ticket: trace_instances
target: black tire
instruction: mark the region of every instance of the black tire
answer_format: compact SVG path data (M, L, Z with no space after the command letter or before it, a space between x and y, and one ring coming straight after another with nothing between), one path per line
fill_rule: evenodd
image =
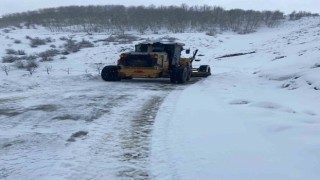
M210 76L211 74L211 69L209 65L201 65L198 70L198 72L206 72L206 76Z
M177 82L183 84L181 83L185 83L187 79L188 73L188 71L186 67L179 67L177 71Z
M211 68L209 66L208 71L208 76L212 75L211 74Z
M188 69L188 74L186 80L186 81L190 81L192 73L192 68L190 67L186 68Z
M133 78L129 76L130 77L123 77L122 79L130 80L134 79Z
M172 83L176 83L177 79L177 73L175 68L171 70L170 75L170 82Z
M102 71L101 74L102 79L106 81L116 81L120 80L120 78L118 74L118 67L116 66L105 66Z
M209 66L207 65L201 65L198 70L200 72L207 72Z

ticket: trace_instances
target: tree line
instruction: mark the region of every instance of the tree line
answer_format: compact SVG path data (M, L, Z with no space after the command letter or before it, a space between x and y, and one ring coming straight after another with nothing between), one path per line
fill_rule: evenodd
M208 32L213 34L219 31L233 31L239 33L249 33L254 31L261 26L266 26L271 27L280 23L285 17L283 12L277 11L260 11L236 9L226 10L217 6L189 6L183 4L180 6L132 6L128 7L120 5L92 6L73 6L43 9L19 13L10 14L3 16L0 20L0 27L17 26L24 26L28 27L36 25L40 25L48 28L52 31L93 32L115 32L124 33L127 31L136 30L142 33L149 31L156 33L161 30L167 30L176 33L190 31Z
M319 16L319 14L317 13L313 13L302 11L298 11L300 12L293 11L293 12L289 14L289 20L298 20L302 18L303 17L312 17Z

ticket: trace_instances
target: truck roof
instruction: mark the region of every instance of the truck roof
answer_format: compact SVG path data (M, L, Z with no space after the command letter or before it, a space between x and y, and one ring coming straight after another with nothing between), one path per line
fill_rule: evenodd
M149 44L150 45L155 44L159 44L174 45L178 45L183 46L186 44L176 42L164 41L144 41L146 42L142 42L138 44Z

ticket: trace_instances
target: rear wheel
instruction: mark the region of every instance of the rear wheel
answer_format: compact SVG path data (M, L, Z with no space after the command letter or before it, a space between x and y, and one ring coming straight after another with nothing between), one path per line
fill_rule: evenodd
M121 79L118 74L118 67L116 66L105 66L102 71L101 74L102 79L106 81L117 81Z
M187 80L188 75L188 71L186 67L179 67L177 73L177 82L180 83L185 83Z
M170 73L170 82L172 83L176 83L177 79L177 73L176 69L172 69Z
M126 77L122 77L122 79L132 80L133 78L130 76Z
M188 74L186 80L187 81L189 81L191 78L192 73L192 69L193 68L189 67L186 69L188 70Z

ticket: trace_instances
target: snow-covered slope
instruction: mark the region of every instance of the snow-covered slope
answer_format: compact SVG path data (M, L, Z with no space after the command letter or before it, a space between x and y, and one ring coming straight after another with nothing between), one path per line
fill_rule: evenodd
M160 179L264 179L310 179L317 180L320 176L320 148L320 77L320 19L308 19L295 22L290 22L278 28L249 35L221 35L211 40L202 40L191 42L195 47L201 47L201 53L205 54L204 58L214 70L213 76L203 80L181 92L175 92L169 95L161 107L156 120L153 142L153 168L154 176ZM257 53L234 57L215 59L226 54L253 52Z
M103 82L98 74L97 63L113 64L121 52L133 49L133 45L141 40L135 40L131 43L108 42L99 41L110 36L106 33L97 34L75 33L53 33L40 27L36 29L18 29L0 33L0 57L6 56L6 49L23 50L29 55L54 48L61 50L66 42L63 37L71 38L78 41L85 39L94 43L94 47L82 49L76 53L54 56L53 61L41 62L32 76L25 70L16 68L14 64L0 63L0 66L7 65L11 68L7 77L3 71L0 72L0 178L9 179L317 179L320 175L317 170L320 166L319 142L320 116L319 104L320 76L320 18L309 18L287 23L276 28L262 30L253 34L241 35L230 33L220 34L214 37L199 33L137 35L143 40L175 37L193 50L198 47L201 60L194 65L210 64L213 70L213 75L205 79L194 79L191 83L184 85L171 85L167 79L151 80L127 80L120 82ZM26 36L44 38L51 37L51 42L32 49ZM225 58L216 58L228 54L254 52L247 55ZM49 74L45 71L52 66ZM21 43L14 42L21 39Z

